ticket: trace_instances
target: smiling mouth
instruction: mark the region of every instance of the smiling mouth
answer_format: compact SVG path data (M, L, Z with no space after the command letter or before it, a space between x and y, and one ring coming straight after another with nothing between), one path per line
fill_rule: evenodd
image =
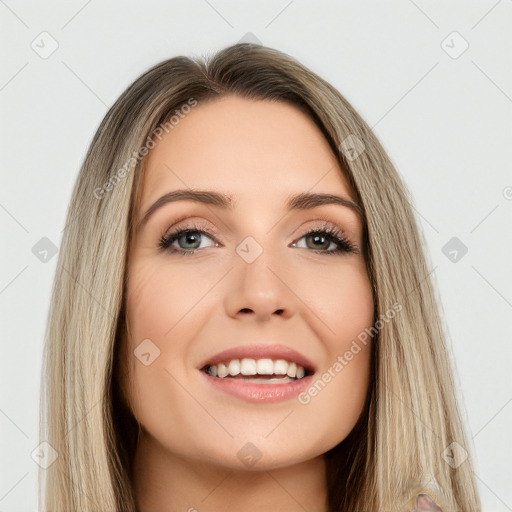
M312 374L312 370L303 367L295 362L282 359L268 359L270 358L258 359L244 358L242 359L234 359L213 365L207 365L201 369L212 377L223 379L237 379L244 382L251 382L261 384L282 384L296 381Z

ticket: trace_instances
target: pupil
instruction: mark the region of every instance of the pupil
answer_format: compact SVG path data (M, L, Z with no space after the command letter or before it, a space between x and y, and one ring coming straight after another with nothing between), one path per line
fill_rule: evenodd
M185 235L184 234L185 239L185 243L188 244L190 243L192 245L195 243L197 243L198 235L196 234L189 233Z
M317 234L318 235L313 235L313 239L315 244L320 243L320 245L324 245L325 243L325 237ZM321 240L324 240L324 242L321 242Z

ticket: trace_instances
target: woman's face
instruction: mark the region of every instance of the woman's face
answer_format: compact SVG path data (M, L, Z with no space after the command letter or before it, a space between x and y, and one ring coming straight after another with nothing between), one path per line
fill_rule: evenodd
M370 344L353 349L357 335L373 324L373 300L362 251L362 221L349 203L355 199L328 144L312 120L297 109L283 102L253 101L231 96L196 106L150 151L146 163L140 207L137 211L139 225L129 253L127 297L128 338L124 340L131 374L123 381L130 408L149 440L169 457L199 460L230 468L271 469L316 458L343 440L353 428L363 408L369 381ZM231 197L231 207L204 194L197 200L190 199L192 190ZM323 203L307 194L328 194L342 198L342 203ZM158 200L179 190L189 194L189 199ZM288 203L297 195L305 195L290 208Z

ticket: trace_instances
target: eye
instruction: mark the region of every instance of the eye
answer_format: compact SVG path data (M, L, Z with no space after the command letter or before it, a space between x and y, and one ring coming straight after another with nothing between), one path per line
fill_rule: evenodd
M292 247L312 249L316 252L326 255L330 255L346 253L357 253L359 249L346 236L340 228L327 222L323 222L321 225L314 228L303 235L299 240L305 239L305 246L295 242L291 244ZM159 244L159 248L163 250L181 255L193 255L197 250L221 245L216 240L214 235L204 227L195 224L176 229L170 233L161 237ZM200 246L205 238L214 243L206 246Z
M215 236L199 226L194 225L175 230L167 235L162 236L159 243L159 248L174 253L178 253L184 255L190 255L195 253L195 250L206 248L201 246L202 239L204 238L212 240ZM213 246L219 245L215 242L214 242Z
M305 248L311 248L323 254L330 255L344 253L354 253L358 252L356 246L352 244L343 232L337 227L328 223L324 223L322 226L312 229L302 236L299 240L306 239ZM295 242L291 246L302 248Z

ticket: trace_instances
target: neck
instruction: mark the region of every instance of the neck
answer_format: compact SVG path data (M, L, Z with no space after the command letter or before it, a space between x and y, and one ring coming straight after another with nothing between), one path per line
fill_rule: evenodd
M235 504L237 509L246 512L266 511L270 508L275 511L298 512L325 512L327 508L327 491L324 459L322 456L287 467L273 470L249 471L228 468L202 461L183 458L164 450L161 445L145 435L140 435L134 462L133 482L138 512L206 512L223 511Z

